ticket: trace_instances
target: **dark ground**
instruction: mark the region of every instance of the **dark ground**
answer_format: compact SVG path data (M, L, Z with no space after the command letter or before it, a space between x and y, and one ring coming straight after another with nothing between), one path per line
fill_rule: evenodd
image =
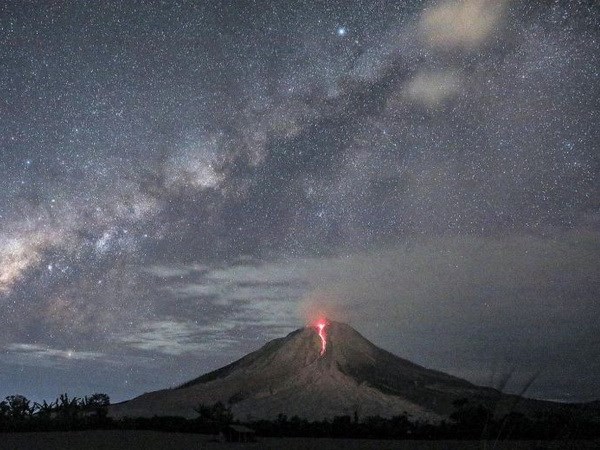
M25 433L8 433L0 434L0 450L60 450L71 449L94 450L133 449L155 450L186 449L256 449L289 450L312 449L327 450L331 449L358 450L366 449L447 450L477 450L481 449L508 450L559 450L596 449L600 448L600 441L543 442L533 441L517 441L500 443L476 441L396 441L302 438L261 438L255 443L247 444L212 442L210 437L204 435L132 430L53 432Z

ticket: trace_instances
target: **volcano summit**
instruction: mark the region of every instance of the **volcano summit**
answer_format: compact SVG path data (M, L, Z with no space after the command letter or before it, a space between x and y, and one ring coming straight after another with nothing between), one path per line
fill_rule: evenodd
M554 404L504 394L491 388L477 386L464 380L414 364L377 347L347 324L325 321L296 330L285 337L270 341L260 349L222 368L206 374L175 388L147 393L128 401L113 405L110 412L113 417L125 417L173 416L196 417L194 409L200 404L213 404L219 401L230 405L236 419L275 419L279 413L315 420L344 415L363 417L375 415L389 417L407 412L414 419L438 421L447 417L452 410L453 400L467 398L485 404L510 407L519 401L520 409L544 409Z

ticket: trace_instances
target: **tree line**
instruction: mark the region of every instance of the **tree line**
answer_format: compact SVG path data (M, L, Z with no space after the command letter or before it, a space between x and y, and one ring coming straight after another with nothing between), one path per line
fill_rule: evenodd
M229 425L236 423L248 426L254 430L258 436L271 437L321 437L399 439L469 439L501 440L514 439L559 440L600 439L600 419L596 416L587 416L566 410L526 415L514 411L498 418L489 408L465 399L454 401L454 410L448 420L434 423L414 419L407 413L390 418L371 416L360 419L357 415L335 417L331 420L311 421L294 416L290 418L281 413L275 420L257 420L235 421L230 406L218 402L212 405L201 404L195 409L197 417L190 419L179 417L123 418L115 419L107 416L110 400L108 395L97 393L88 397L78 398L62 394L53 402L33 403L21 395L10 396L0 403L0 431L35 431L101 429L137 429L210 434L217 434L226 430Z
M95 426L107 421L108 407L111 403L108 394L98 393L83 397L69 397L66 393L60 395L56 400L49 403L45 400L40 403L31 401L22 395L15 395L7 396L0 404L0 431L16 431L62 429L71 429L81 425Z
M461 399L454 402L454 411L449 415L449 420L433 423L421 420L414 420L406 413L389 418L370 416L359 420L358 416L338 416L331 420L309 421L296 416L289 418L283 414L273 421L261 420L247 423L261 436L362 438L366 439L467 440L560 440L565 441L595 439L600 438L600 419L585 416L567 410L537 413L532 415L513 412L497 417L490 408L466 399Z

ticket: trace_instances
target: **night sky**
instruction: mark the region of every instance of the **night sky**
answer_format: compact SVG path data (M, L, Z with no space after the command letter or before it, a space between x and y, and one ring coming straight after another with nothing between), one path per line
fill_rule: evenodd
M508 390L519 390L530 376L537 377L527 394L539 398L578 402L598 398L600 389L600 9L595 1L252 1L17 1L0 4L0 398L17 392L36 400L106 391L115 402L151 390L173 386L221 366L307 323L318 311L348 323L378 345L402 357L483 384L496 384L508 371L514 374Z

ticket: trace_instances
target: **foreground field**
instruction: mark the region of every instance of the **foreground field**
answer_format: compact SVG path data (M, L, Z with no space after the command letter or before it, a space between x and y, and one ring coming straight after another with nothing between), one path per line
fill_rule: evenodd
M284 448L288 450L314 449L325 450L343 449L348 450L378 449L383 450L399 449L404 450L477 450L487 448L493 448L499 450L556 450L594 449L599 448L600 441L588 442L544 442L522 441L494 443L487 443L476 441L396 441L298 438L264 438L255 443L247 444L212 442L210 437L201 435L147 431L121 430L105 431L55 432L33 433L10 433L0 434L0 448L4 450L59 450L70 449L93 450L138 449L150 450L189 449L256 449L279 450Z

